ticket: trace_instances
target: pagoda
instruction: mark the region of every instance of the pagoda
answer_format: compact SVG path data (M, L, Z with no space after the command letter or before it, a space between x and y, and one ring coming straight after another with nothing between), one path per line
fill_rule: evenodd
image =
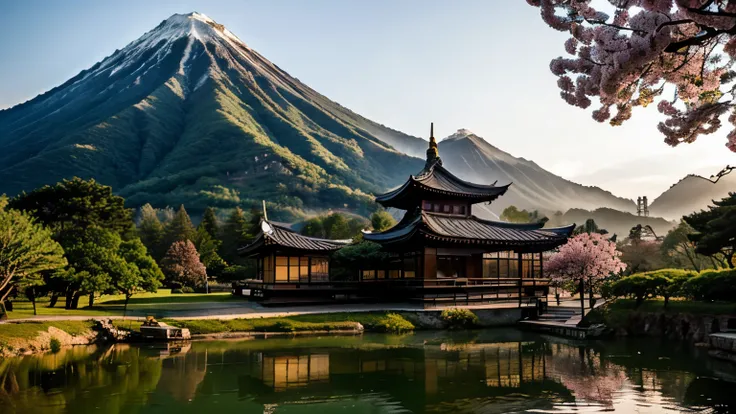
M375 198L383 207L407 210L400 222L392 228L382 232L364 232L364 239L379 244L394 257L385 269L368 269L363 271L362 280L395 279L409 280L413 286L422 287L412 298L428 301L457 296L459 291L468 303L477 300L484 302L489 298L521 300L525 298L546 296L549 284L543 273L543 253L566 243L576 225L557 228L543 228L544 222L521 224L481 219L473 214L474 204L490 203L506 193L511 185L484 185L467 182L454 175L444 167L438 152L432 124L425 166L418 174L412 176L400 187Z

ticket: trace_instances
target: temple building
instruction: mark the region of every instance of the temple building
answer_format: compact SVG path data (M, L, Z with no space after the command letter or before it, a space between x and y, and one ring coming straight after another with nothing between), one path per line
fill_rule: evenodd
M543 228L544 222L522 224L485 220L473 215L473 206L478 203L491 203L506 192L510 186L483 185L467 182L455 176L442 165L432 127L425 168L396 189L375 198L383 207L407 210L400 222L392 228L378 233L364 232L364 239L381 244L385 250L392 253L393 259L382 269L367 269L362 272L362 280L399 279L410 282L416 289L411 298L428 304L457 303L458 294L465 303L515 299L521 303L526 300L545 297L548 290L548 282L543 273L543 253L566 243L576 225L557 228Z
M249 244L238 250L241 256L255 259L256 267L256 279L249 282L243 287L238 287L235 293L276 304L284 304L302 301L312 302L332 299L334 292L326 286L330 280L330 254L340 248L350 243L350 240L333 240L304 236L284 226L270 222L266 216L260 223L261 231Z
M544 275L544 253L565 243L576 225L557 228L543 228L543 222L523 224L486 220L473 215L474 204L491 203L506 192L511 185L483 185L467 182L455 176L444 167L438 153L437 143L431 130L425 167L399 187L375 198L382 206L407 211L398 224L383 232L363 232L364 239L381 245L387 259L377 260L367 268L349 270L355 274L349 280L330 278L330 257L332 253L348 244L350 240L330 240L304 236L264 218L261 223L261 231L253 241L239 251L242 256L255 258L257 263L257 277L235 288L237 294L249 296L266 304L323 303L355 301L368 302L408 302L428 307L504 302L523 307L539 308L544 306L550 283Z

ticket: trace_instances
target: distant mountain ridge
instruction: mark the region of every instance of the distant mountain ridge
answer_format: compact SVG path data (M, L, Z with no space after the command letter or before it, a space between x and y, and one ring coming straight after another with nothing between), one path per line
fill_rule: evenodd
M709 205L711 205L713 200L718 200L728 196L729 192L736 192L736 171L723 177L715 184L701 177L693 175L688 175L673 185L650 203L649 209L651 215L661 216L671 219L678 220L683 216L704 209Z
M157 206L185 204L195 211L209 205L224 207L253 205L264 199L278 207L274 219L288 220L312 210L341 209L365 214L372 206L372 195L399 185L422 168L428 141L399 132L363 117L321 95L256 52L227 29L205 15L198 13L172 15L146 34L66 82L29 101L0 112L0 193L12 195L74 176L95 179L112 187L134 206L149 202ZM463 179L479 183L513 183L507 194L490 205L478 205L480 215L495 218L509 205L552 213L573 208L592 209L607 207L633 213L634 202L596 187L587 187L552 174L530 160L514 157L467 130L460 130L439 142L440 155L448 168Z
M484 205L486 212L496 216L506 207L512 205L526 209L538 209L550 214L559 211L564 212L571 208L595 209L601 207L608 207L623 211L635 211L636 207L632 200L618 197L597 187L587 187L562 178L544 169L532 161L515 157L499 149L469 130L462 129L439 142L440 155L446 167L463 178L474 182L506 184L512 182L508 192L493 203L490 207Z

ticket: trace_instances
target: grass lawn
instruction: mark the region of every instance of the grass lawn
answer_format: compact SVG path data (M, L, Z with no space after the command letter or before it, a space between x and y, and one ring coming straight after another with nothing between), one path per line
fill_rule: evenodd
M7 345L19 340L29 340L35 338L39 332L46 331L52 326L62 330L72 335L78 335L90 330L94 323L90 321L64 321L38 322L34 322L12 323L7 323L0 325L0 344Z
M124 295L105 295L95 301L95 307L81 307L82 304L86 304L87 298L81 298L79 309L67 310L63 308L64 303L61 297L57 303L57 307L48 308L49 298L40 298L37 302L37 315L42 316L88 316L93 317L123 315ZM155 293L141 293L132 297L129 302L129 310L138 306L153 305L158 306L162 305L191 304L213 302L243 301L243 299L234 296L227 292L222 292L207 294L200 293L184 294L172 294L170 289L161 289ZM31 318L34 316L31 302L23 300L17 300L13 302L14 307L13 311L8 313L9 319Z
M210 334L232 332L294 332L348 330L356 328L356 323L360 323L367 331L390 332L402 332L414 330L414 326L401 316L394 314L390 316L385 312L358 312L354 313L334 313L314 315L299 315L287 317L259 318L223 320L211 319L203 320L175 320L161 319L170 325L189 329L192 334ZM114 325L123 329L138 330L142 322L135 320L114 320Z

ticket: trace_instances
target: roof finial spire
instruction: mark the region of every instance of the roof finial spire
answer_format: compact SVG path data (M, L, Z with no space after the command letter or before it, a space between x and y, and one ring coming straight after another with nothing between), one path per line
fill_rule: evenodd
M439 158L438 151L438 147L433 132L433 123L431 123L430 132L429 147L427 151L427 162L433 161Z
M266 204L265 200L262 200L263 212L263 219L267 221L268 221L267 213Z

